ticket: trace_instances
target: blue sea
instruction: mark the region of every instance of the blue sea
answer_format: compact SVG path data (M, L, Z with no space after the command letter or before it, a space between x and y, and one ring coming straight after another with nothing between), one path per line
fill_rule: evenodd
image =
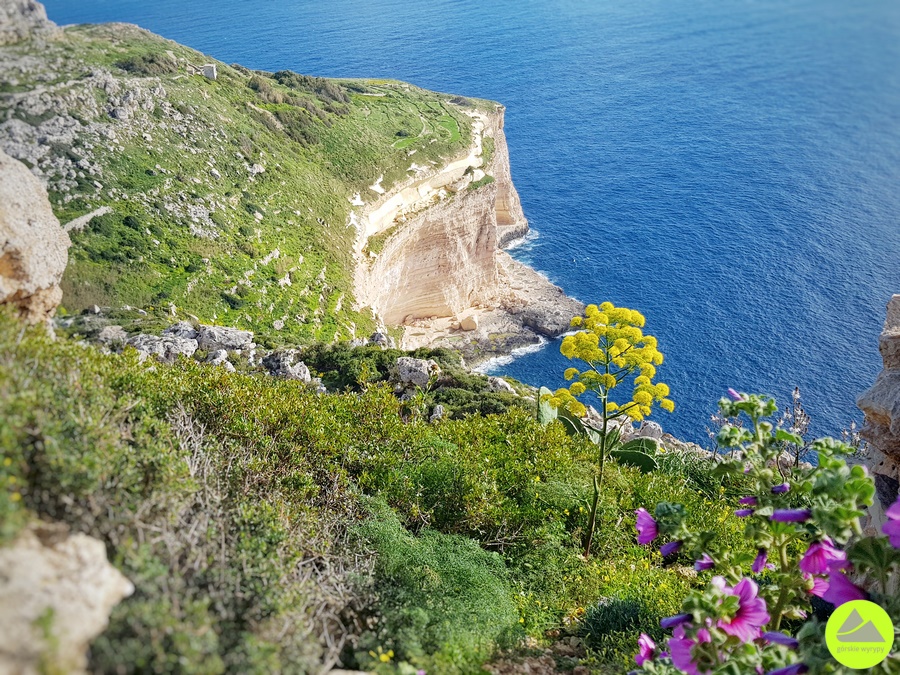
M265 70L289 69L319 76L399 78L430 89L498 100L506 105L513 178L536 236L513 252L583 302L609 301L641 310L667 358L658 375L671 386L677 412L654 415L669 432L704 443L707 420L727 387L774 394L783 405L798 385L816 433L836 434L860 415L854 401L881 369L876 343L889 297L900 290L900 1L888 0L372 0L223 0L198 4L174 0L47 0L48 14L59 23L122 21L135 23L223 60ZM495 369L534 385L558 386L567 363L555 342Z

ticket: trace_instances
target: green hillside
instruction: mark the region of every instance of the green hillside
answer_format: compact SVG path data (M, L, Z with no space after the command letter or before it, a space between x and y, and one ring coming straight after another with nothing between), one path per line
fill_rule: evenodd
M493 104L429 92L401 82L381 80L326 80L284 71L266 74L216 62L202 54L129 25L67 27L63 38L39 49L32 42L0 48L16 66L2 89L1 120L18 119L23 134L33 133L44 154L38 158L19 157L47 175L54 208L63 224L105 206L112 211L93 218L83 230L72 232L73 246L64 283L65 309L73 313L90 306L113 307L129 306L162 311L245 328L289 342L331 339L372 332L372 314L353 311L351 249L357 231L347 225L354 194L369 202L379 195L369 187L379 179L386 190L406 177L413 161L420 166L443 162L464 152L471 140L471 120L465 109ZM207 63L216 63L218 78L212 81L192 70ZM41 100L26 93L42 91Z

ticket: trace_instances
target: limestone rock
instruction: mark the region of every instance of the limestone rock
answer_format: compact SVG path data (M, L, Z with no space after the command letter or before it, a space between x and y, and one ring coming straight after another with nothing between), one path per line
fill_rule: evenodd
M306 364L296 359L299 353L297 350L289 349L274 352L266 356L262 359L262 363L272 376L293 380L298 380L304 383L309 383L312 381L311 374Z
M197 331L191 323L187 321L179 321L163 331L162 335L168 335L188 339L197 339L198 335Z
M434 407L430 416L429 421L433 423L442 419L445 415L445 410L442 404L438 404L434 406Z
M436 361L419 359L404 356L397 359L397 367L399 380L401 384L422 387L427 386L432 376L438 375L441 371Z
M225 350L218 350L208 354L207 363L215 366L219 366L223 368L228 372L235 372L235 368L233 364L228 361L228 352Z
M30 173L26 167L0 150L0 303L13 304L27 321L36 322L47 319L54 313L62 297L59 282L67 265L67 250L72 243L53 213L46 191L38 179ZM0 8L0 20L4 10Z
M173 363L179 355L190 357L195 353L198 347L197 340L178 337L171 335L156 336L145 334L141 334L128 339L127 344L133 347L146 356L154 356L163 363Z
M90 642L106 629L111 608L134 591L134 585L107 561L105 545L100 541L83 534L68 534L65 527L40 523L29 526L8 546L0 549L0 673L27 673L50 672L83 673L86 667L86 651ZM49 616L49 642L44 631L45 621Z
M230 351L248 349L252 347L254 334L250 331L224 327L200 325L197 339L200 348L209 351L224 349Z
M3 0L0 4L0 45L13 44L28 39L38 37L52 37L58 33L58 29L54 23L48 20L46 11L42 4L33 0Z
M469 313L462 316L459 321L460 328L465 331L472 331L477 330L479 326L477 316L471 313Z
M204 64L200 69L202 75L208 79L213 80L217 80L217 68L216 64Z
M860 434L870 445L869 456L866 463L875 481L877 497L869 511L868 528L879 530L885 519L884 510L896 501L900 487L900 295L893 295L887 306L887 316L879 341L879 349L883 359L883 370L877 377L874 385L858 398L857 405L865 413L865 422Z
M488 390L492 392L514 394L516 393L514 388L504 379L500 377L490 376L488 378Z
M647 438L655 440L660 440L664 434L662 428L658 423L644 420L635 432L633 437L640 438Z
M396 344L393 338L382 332L374 332L369 339L369 344L380 346L383 350L396 348Z
M97 336L97 340L100 342L111 346L124 344L128 339L128 335L122 327L117 325L109 325L100 330Z

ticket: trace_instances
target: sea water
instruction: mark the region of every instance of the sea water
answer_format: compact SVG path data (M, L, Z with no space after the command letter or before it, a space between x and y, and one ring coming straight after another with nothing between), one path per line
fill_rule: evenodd
M658 376L670 385L677 412L654 415L667 430L687 439L705 442L707 419L726 388L775 394L783 405L798 385L816 433L836 434L860 415L853 403L881 368L876 345L887 301L900 287L900 5L896 0L413 0L224 0L190 4L179 0L47 0L48 15L58 23L130 21L225 61L265 70L289 69L319 76L397 78L431 89L497 100L505 104L513 178L536 236L513 253L585 302L609 301L641 310L666 357ZM554 341L495 369L535 385L560 386L566 362Z

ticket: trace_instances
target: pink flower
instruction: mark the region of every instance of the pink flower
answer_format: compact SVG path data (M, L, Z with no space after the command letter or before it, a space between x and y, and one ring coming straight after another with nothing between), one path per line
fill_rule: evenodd
M728 388L727 391L728 394L731 399L736 402L741 402L746 400L745 396L732 388Z
M890 544L895 548L900 548L900 496L885 512L888 520L883 526L883 533L889 537Z
M866 599L866 593L861 589L852 583L841 571L835 569L830 572L829 577L829 587L821 597L825 601L830 603L837 607L849 601Z
M693 661L691 654L692 648L697 644L711 641L709 633L706 629L701 629L697 631L696 639L686 638L683 626L679 625L675 630L672 638L668 639L668 644L670 657L674 666L688 675L704 675L707 671L701 674L697 666Z
M645 545L653 541L658 535L657 523L645 508L640 508L635 511L637 517L636 524L636 528L638 532L638 544Z
M765 601L758 597L758 585L750 579L744 578L733 588L726 586L723 578L717 577L713 582L727 594L739 597L739 606L734 616L729 619L722 619L718 621L718 627L730 635L737 637L743 642L748 642L759 637L761 633L760 629L770 621L770 616L767 611Z
M815 576L807 574L803 574L804 578L813 580L813 585L809 592L813 595L821 598L828 591L829 585L828 580L821 576Z
M641 633L638 640L639 653L634 657L638 666L642 666L647 661L652 659L657 646L650 637L643 633Z
M847 566L847 556L844 551L835 547L831 539L826 536L821 541L813 542L799 563L800 570L805 573L814 575L827 573L831 567L838 569Z

